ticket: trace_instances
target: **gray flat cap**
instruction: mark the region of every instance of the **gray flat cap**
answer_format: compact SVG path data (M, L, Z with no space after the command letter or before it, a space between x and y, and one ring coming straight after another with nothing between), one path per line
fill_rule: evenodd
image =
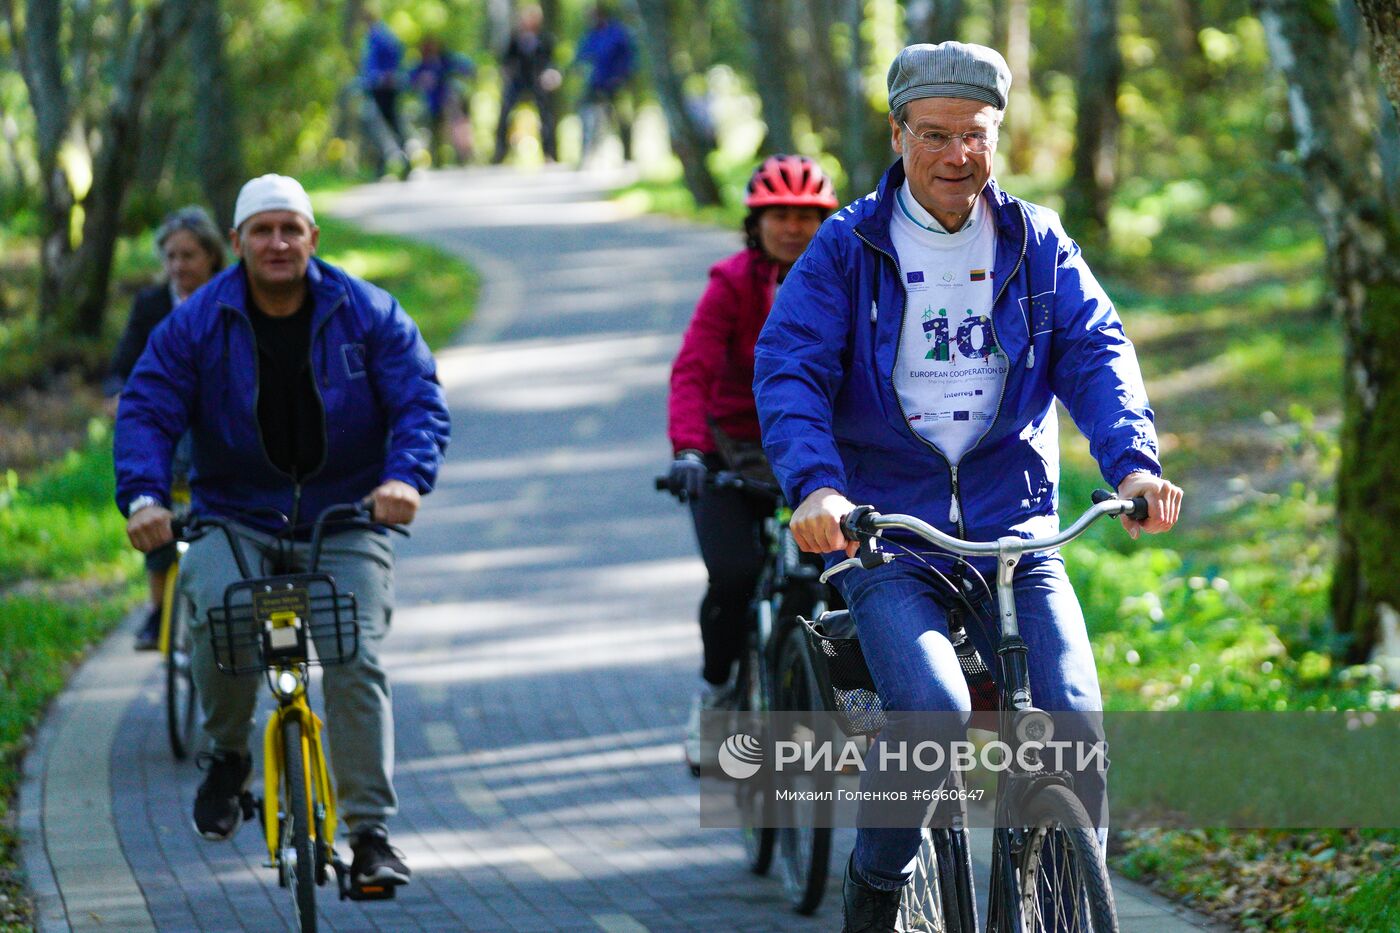
M1011 76L1008 66L1000 53L985 46L947 41L937 45L919 44L908 46L897 55L888 72L889 107L892 112L912 100L934 97L960 98L981 101L1002 110L1006 108Z

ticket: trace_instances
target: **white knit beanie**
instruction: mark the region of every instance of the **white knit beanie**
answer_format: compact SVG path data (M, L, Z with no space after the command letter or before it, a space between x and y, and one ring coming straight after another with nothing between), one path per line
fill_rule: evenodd
M286 210L301 214L314 226L315 220L309 197L299 182L291 177L275 174L265 174L249 181L242 187L236 202L233 225L236 230L250 217L260 212L272 210Z

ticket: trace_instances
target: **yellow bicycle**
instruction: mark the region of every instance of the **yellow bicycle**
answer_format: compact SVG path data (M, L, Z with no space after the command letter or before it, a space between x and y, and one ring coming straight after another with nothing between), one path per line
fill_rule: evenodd
M310 667L351 662L358 651L357 603L354 594L337 592L333 576L318 571L323 527L329 522L371 525L365 503L331 506L319 516L314 527L306 572L291 573L289 560L277 560L276 574L253 578L233 528L221 519L200 519L199 525L218 527L225 533L242 578L226 588L223 605L209 610L210 632L218 670L228 674L263 673L276 704L263 734L263 797L253 805L260 809L269 856L268 866L278 869L280 885L291 893L298 930L313 933L317 928L315 888L327 882L333 870L341 899L368 900L394 898L394 885L351 885L349 867L334 851L337 824L336 798L323 743L324 724L312 709L308 697Z
M178 590L180 557L188 545L179 539L175 544L177 557L167 572L163 592L158 647L162 657L165 676L165 702L167 733L173 756L178 760L185 760L193 749L198 725L197 700L192 673L192 647L189 621L191 610L189 600ZM172 503L177 519L187 514L190 498L189 486L181 481L173 486L171 492Z

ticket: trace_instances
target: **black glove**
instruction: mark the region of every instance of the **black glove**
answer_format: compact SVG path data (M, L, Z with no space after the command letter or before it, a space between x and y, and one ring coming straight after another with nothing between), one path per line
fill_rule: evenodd
M699 498L703 490L707 471L701 453L693 450L686 450L679 453L673 461L669 470L667 480L670 492L683 502Z

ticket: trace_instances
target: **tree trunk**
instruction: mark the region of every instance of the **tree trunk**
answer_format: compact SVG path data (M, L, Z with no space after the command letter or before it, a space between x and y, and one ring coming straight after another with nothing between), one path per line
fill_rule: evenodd
M142 106L168 51L189 26L192 10L186 3L161 0L147 7L133 36L130 21L116 23L117 34L130 37L121 50L110 102L92 136L101 142L93 156L93 182L82 204L83 218L80 240L73 242L75 198L66 172L59 162L59 151L74 119L69 91L63 77L62 6L47 0L27 0L25 30L15 30L11 0L4 0L12 40L36 116L40 168L43 180L40 316L45 325L83 336L99 335L106 309L107 291L121 208L139 146Z
M1387 198L1392 210L1400 210L1400 127L1397 123L1397 115L1400 111L1400 8L1395 5L1394 0L1356 0L1356 4L1365 21L1371 40L1373 56L1382 79L1380 109L1379 146Z
M796 20L800 25L807 47L802 55L805 65L809 117L813 128L822 138L823 148L829 151L841 148L847 125L843 115L846 110L838 103L847 97L847 77L833 41L833 30L848 19L844 9L845 0L798 0L796 5L803 15Z
M1033 153L1030 130L1033 122L1034 97L1032 93L1030 60L1031 56L1029 0L1009 0L1007 7L1006 59L1012 78L1009 93L1007 131L1010 169L1013 173L1024 174L1030 171Z
M792 57L789 52L781 5L770 0L741 0L745 28L749 36L753 77L760 100L766 130L763 151L792 153L795 149L792 127L792 113L788 84Z
M1263 0L1259 10L1273 59L1287 80L1301 172L1327 247L1327 267L1344 335L1342 454L1337 486L1338 557L1331 594L1335 628L1344 638L1343 658L1351 663L1371 660L1384 626L1392 637L1400 620L1400 555L1389 545L1400 518L1400 493L1393 481L1394 466L1400 455L1400 313L1400 221L1383 203L1379 174L1369 156L1375 141L1365 102L1370 93L1339 30L1335 7L1306 0Z
M190 54L195 80L195 136L197 168L202 188L213 211L216 222L223 227L231 226L237 194L245 178L235 101L231 89L226 60L221 0L194 0L195 11L190 36Z
M670 23L670 0L634 0L639 13L653 86L667 119L671 146L681 163L686 184L697 204L707 206L720 205L719 189L705 161L713 146L708 134L693 116L684 94L681 79L671 65L673 44Z
M887 125L871 107L862 84L866 61L866 46L860 30L864 15L864 0L841 0L841 13L847 34L848 57L843 68L844 85L843 130L838 151L847 176L847 193L853 199L875 188L884 167L891 158Z
M1382 82L1386 93L1394 107L1400 111L1400 7L1392 0L1355 0L1367 25L1371 38L1375 59L1382 77Z
M1070 234L1093 247L1102 247L1107 241L1109 204L1115 187L1119 121L1116 101L1123 65L1118 49L1117 0L1080 0L1080 23L1079 72L1077 80L1078 115L1072 184L1066 195L1066 211Z
M962 39L959 31L964 7L962 0L908 0L905 10L905 22L908 44L927 43L937 44L947 40Z

